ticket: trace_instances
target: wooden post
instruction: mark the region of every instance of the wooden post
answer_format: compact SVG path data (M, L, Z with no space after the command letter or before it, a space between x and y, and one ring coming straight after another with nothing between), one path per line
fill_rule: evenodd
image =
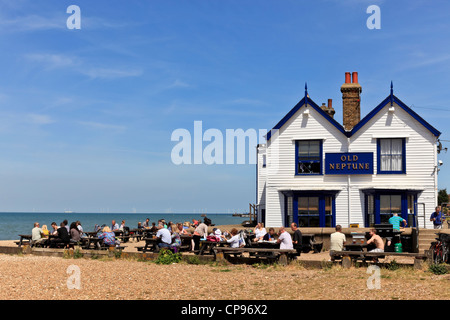
M342 259L342 267L345 268L351 268L352 266L352 258L349 256L343 256Z
M283 266L287 266L288 262L287 255L283 253L281 254L280 255L278 261L279 264Z

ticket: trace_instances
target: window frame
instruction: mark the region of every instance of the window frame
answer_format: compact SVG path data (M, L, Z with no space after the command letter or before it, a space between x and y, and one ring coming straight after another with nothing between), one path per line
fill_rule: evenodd
M381 196L386 196L401 195L401 211L398 215L408 221L408 227L416 227L416 207L420 191L402 190L391 190L387 189L385 190L369 190L363 191L365 195L364 198L365 203L364 208L365 209L364 216L364 223L365 227L372 227L372 224L378 224L382 223L382 216L388 214L381 214ZM410 212L407 210L409 209L413 210ZM370 206L370 201L372 202Z
M377 174L406 174L406 139L404 138L378 138L377 141ZM382 170L381 167L381 141L383 140L401 140L402 142L402 169L400 170ZM392 156L392 149L390 155Z
M295 140L295 175L298 176L308 176L323 175L323 162L324 164L323 155L323 140L319 139L314 139L308 140L304 139L306 140ZM299 156L299 143L302 142L306 142L318 142L319 144L319 159L321 160L313 160L313 163L319 163L319 172L317 173L300 173L298 169L300 161ZM305 160L301 162L307 162L307 160Z
M310 218L314 216L319 218L319 228L330 227L336 227L336 197L337 191L323 192L303 192L295 191L293 192L288 192L284 193L285 203L285 217L284 221L285 227L290 227L290 222L296 222L300 227L299 220L301 216ZM317 197L318 199L318 206L319 212L316 214L300 215L298 211L299 197L308 197L306 198ZM330 201L329 206L330 212L331 213L327 214L327 197ZM332 226L327 226L327 216L331 225ZM308 226L301 226L304 227L310 227Z

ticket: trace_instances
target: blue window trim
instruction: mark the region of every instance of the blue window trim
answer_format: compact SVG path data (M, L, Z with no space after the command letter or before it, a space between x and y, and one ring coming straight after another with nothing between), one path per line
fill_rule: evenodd
M414 196L414 207L417 202L417 196L420 191L402 190L397 190L381 189L379 190L362 191L365 193L365 204L364 223L365 227L370 227L369 223L368 204L368 196L371 195L374 197L374 224L380 224L381 220L380 196L383 195L401 195L401 217L407 221L410 214L408 214L408 196L410 195ZM408 227L415 227L415 220L417 219L413 219L414 225L412 226L409 225ZM413 216L417 216L417 212L414 212Z
M377 141L377 174L406 174L406 139L404 138L378 138ZM381 150L380 141L383 139L402 139L402 170L396 171L382 171L381 168Z
M307 191L306 192L300 191L295 191L285 195L285 227L291 227L288 225L287 212L287 197L290 196L292 197L293 213L293 222L298 223L299 216L298 211L298 197L319 197L319 227L325 227L326 222L325 207L325 197L331 197L332 202L331 207L332 212L331 213L332 220L331 221L331 227L336 227L336 195L338 191L315 192Z
M295 175L298 176L318 176L323 175L323 167L324 163L323 154L323 140L317 139L313 139L309 140L296 140L295 143ZM318 173L299 173L298 170L298 165L299 161L298 154L298 142L300 141L318 141L320 144L320 152L319 150L320 156L320 172Z

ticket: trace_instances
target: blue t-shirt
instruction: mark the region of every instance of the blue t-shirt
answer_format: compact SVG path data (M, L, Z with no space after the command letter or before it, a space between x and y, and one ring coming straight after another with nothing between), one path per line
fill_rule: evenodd
M439 214L436 214L436 212L433 212L430 217L430 219L434 218L437 220L433 221L434 226L435 225L441 225L442 223L441 218L442 220L442 212L439 212Z
M400 226L402 221L403 221L403 218L402 218L398 216L394 216L389 219L389 223L393 225L393 229L400 230Z

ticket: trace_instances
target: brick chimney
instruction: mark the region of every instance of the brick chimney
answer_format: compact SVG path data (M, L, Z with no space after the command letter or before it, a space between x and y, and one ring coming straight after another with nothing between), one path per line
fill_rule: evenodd
M332 99L328 99L328 106L323 103L321 107L321 108L326 114L332 118L334 117L335 111L332 107Z
M343 124L346 131L350 131L360 120L360 93L362 92L362 88L358 82L358 72L353 72L350 76L350 72L345 72L345 83L341 87L342 96L343 102Z

